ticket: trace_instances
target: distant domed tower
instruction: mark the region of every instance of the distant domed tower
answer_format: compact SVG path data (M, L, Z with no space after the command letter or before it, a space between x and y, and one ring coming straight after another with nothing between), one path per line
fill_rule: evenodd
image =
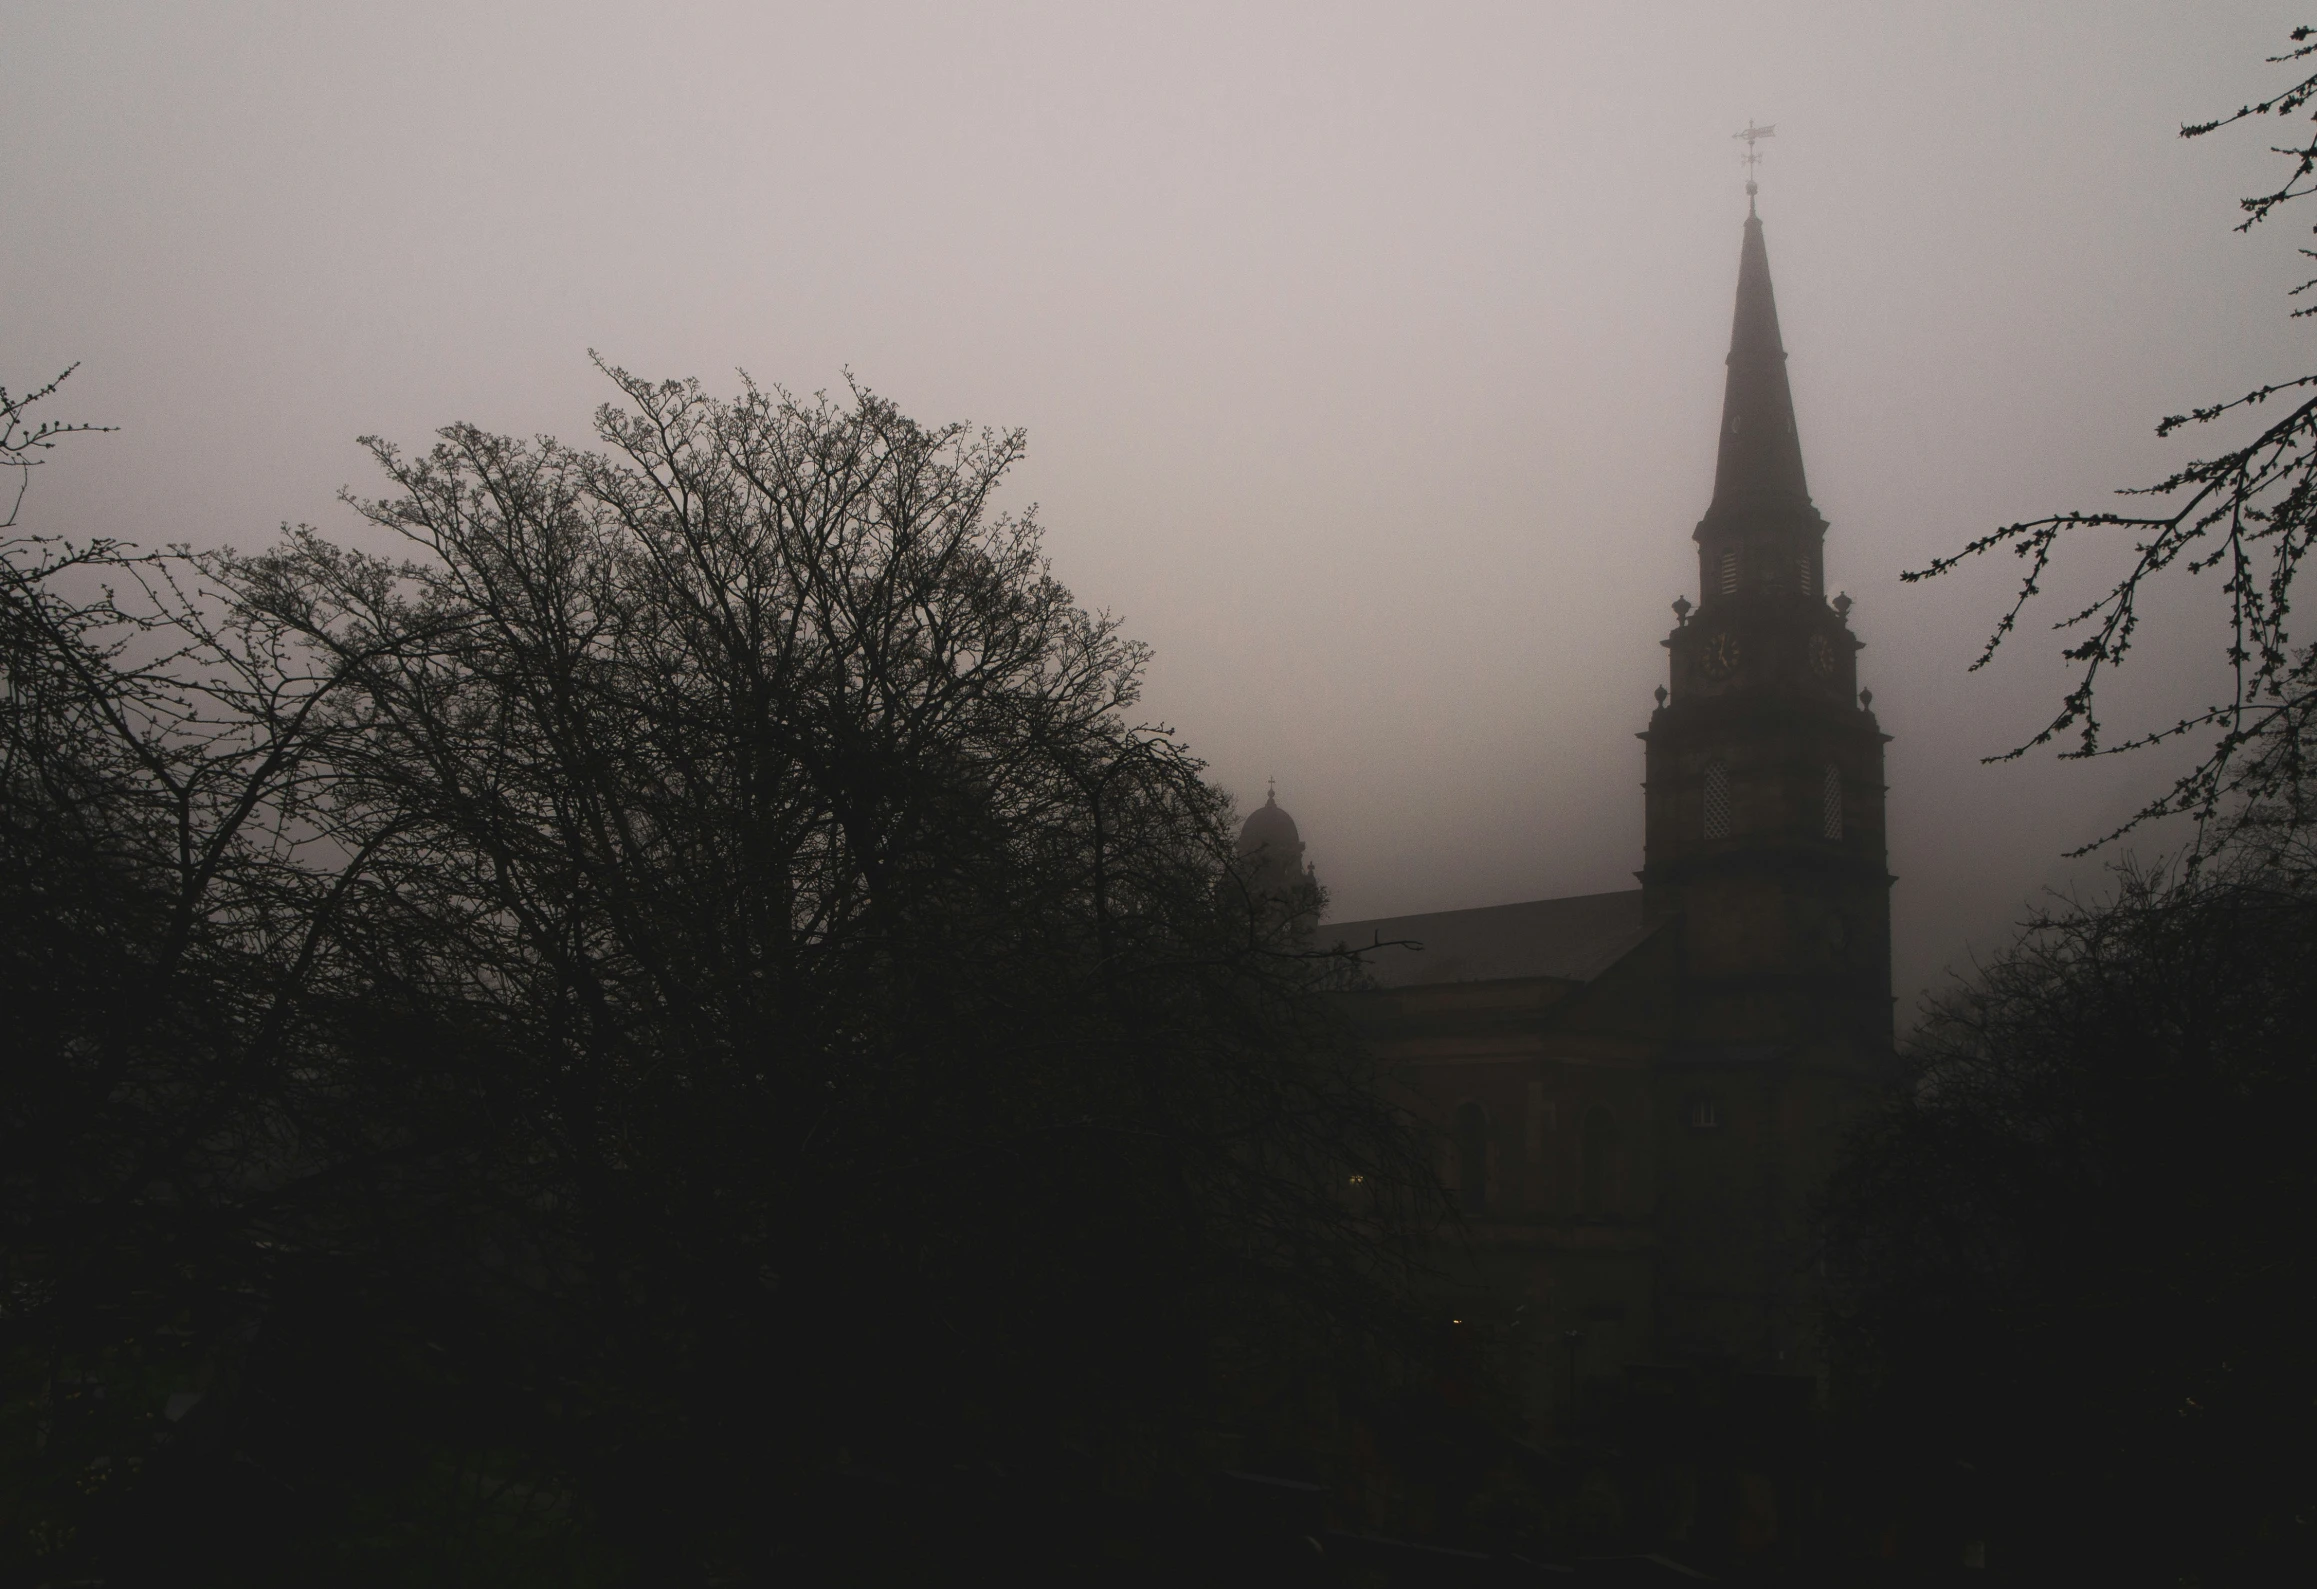
M1304 859L1306 846L1291 815L1277 804L1275 784L1267 793L1266 804L1249 815L1242 826L1235 849L1250 895L1278 914L1298 931L1308 931L1317 924L1321 895L1313 868Z

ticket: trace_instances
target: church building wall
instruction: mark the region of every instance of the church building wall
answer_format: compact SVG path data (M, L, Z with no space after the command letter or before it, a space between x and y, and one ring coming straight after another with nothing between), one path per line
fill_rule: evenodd
M1830 1165L1843 1119L1889 1075L1892 1035L1882 733L1859 686L1849 598L1825 594L1825 525L1808 496L1760 220L1747 218L1713 501L1697 527L1699 601L1676 601L1665 688L1643 734L1645 835L1639 891L1323 928L1349 942L1423 941L1425 950L1370 957L1379 985L1348 996L1363 1033L1440 1142L1443 1179L1467 1201L1462 1232L1444 1247L1441 1303L1464 1329L1484 1330L1540 1422L1562 1415L1575 1382L1649 1365L1717 1363L1776 1377L1814 1372L1807 1199Z

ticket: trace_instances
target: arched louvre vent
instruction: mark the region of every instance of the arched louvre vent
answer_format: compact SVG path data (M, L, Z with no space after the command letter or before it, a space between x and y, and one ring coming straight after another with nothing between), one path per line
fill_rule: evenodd
M1829 766L1824 769L1822 791L1822 835L1829 840L1840 840L1843 836L1843 814L1844 792L1842 775L1838 767Z
M1704 774L1703 820L1703 836L1708 839L1729 838L1732 832L1732 809L1730 772L1726 764L1717 760L1708 764Z
M1737 593L1739 575L1737 550L1729 547L1720 554L1720 586L1722 594L1731 595Z

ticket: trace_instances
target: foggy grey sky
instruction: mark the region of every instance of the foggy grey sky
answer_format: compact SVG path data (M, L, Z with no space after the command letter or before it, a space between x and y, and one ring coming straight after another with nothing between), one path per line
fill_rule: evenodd
M2039 630L2000 668L1964 673L2010 586L2009 562L1926 589L1896 577L1975 532L2161 474L2195 446L2152 439L2157 417L2311 367L2311 328L2286 318L2300 232L2233 235L2234 198L2273 181L2262 129L2185 144L2174 131L2273 87L2293 7L2260 3L1142 5L0 4L0 380L18 389L77 359L70 411L119 425L42 471L30 530L257 547L286 519L357 534L336 488L373 489L357 434L419 444L452 419L581 441L604 390L586 349L641 373L836 388L846 367L919 418L1029 427L1017 501L1039 501L1058 573L1158 650L1147 700L1252 804L1275 773L1342 919L1627 887L1641 856L1640 745L1675 595L1697 596L1691 529L1706 504L1744 201L1732 130L1773 122L1761 197L1812 487L1886 730L1901 1005L2050 883L2097 873L2059 860L2162 783L2156 761L1977 766L2041 724L2062 677ZM2218 660L2201 630L2192 649L2150 641L2108 716L2121 726L2195 704Z

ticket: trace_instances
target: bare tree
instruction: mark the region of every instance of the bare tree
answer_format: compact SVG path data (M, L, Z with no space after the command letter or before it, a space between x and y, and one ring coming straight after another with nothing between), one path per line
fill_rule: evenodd
M2003 526L1904 579L1935 578L1976 557L2006 549L2029 564L2018 593L1973 666L1985 666L2035 598L2060 551L2104 531L2133 537L2132 566L2103 595L2053 626L2081 636L2062 651L2077 673L2053 718L2033 738L1995 760L2016 759L2037 747L2073 738L2068 758L2115 754L2187 738L2206 738L2205 758L2134 816L2120 832L2167 813L2190 813L2202 823L2250 804L2302 824L2310 819L2311 736L2317 732L2317 650L2292 630L2292 587L2317 535L2317 374L2262 385L2239 397L2167 417L2156 428L2161 437L2189 427L2232 423L2285 407L2238 444L2123 495L2150 499L2148 511L2067 512ZM2232 681L2230 696L2170 725L2109 742L2095 708L2097 690L2107 672L2123 664L2138 636L2143 595L2162 579L2217 572L2231 604L2222 650ZM2276 189L2243 199L2243 232L2317 189L2317 137L2280 146L2293 170ZM2293 117L2317 104L2317 74L2225 117L2181 127L2181 136L2194 139L2259 116ZM2312 28L2292 33L2293 47L2270 64L2308 63L2317 53Z
M46 460L41 455L53 449L65 435L106 431L114 428L91 423L46 420L33 417L31 410L53 397L79 366L71 366L40 387L17 395L0 386L0 469L14 472L17 478L5 513L0 515L0 532L15 528L30 483L32 470Z
M310 1220L318 1189L350 1163L322 1153L335 1083L310 1016L334 968L333 924L364 859L331 841L315 781L320 711L335 681L296 667L269 624L237 613L185 554L20 539L0 542L0 977L7 990L9 1081L0 1104L0 1372L6 1383L9 1542L67 1543L147 1450L167 1393L206 1382L222 1351L246 1331L290 1227Z
M348 1492L358 1450L406 1448L414 1472L454 1451L491 1495L547 1495L564 1522L591 1518L655 1578L692 1576L757 1551L842 1448L948 1472L961 1453L1014 1465L1123 1442L1163 1468L1267 1366L1398 1339L1415 1236L1438 1213L1428 1161L1324 997L1342 968L1306 952L1234 866L1228 804L1171 731L1135 718L1144 653L1051 578L1034 518L992 509L1021 436L918 426L871 393L802 402L751 387L731 402L616 372L593 451L451 427L422 457L371 443L391 490L356 507L413 546L402 562L356 554L305 530L265 555L152 560L105 548L144 604L64 602L54 560L20 569L40 658L65 681L37 811L74 808L49 787L97 751L121 809L89 820L141 836L138 907L209 954L142 1028L165 1077L87 1083L88 1107L141 1110L104 1196L197 1211L246 1343L218 1359L216 1440L287 1486L308 1529ZM345 1430L290 1416L333 1395L354 1362L397 1393ZM75 1179L60 1148L26 1162L61 1231L100 1199ZM180 1520L258 1504L210 1493L216 1457L175 1467ZM67 1245L26 1227L8 1260L30 1274ZM73 1077L84 1040L60 1027L44 1063ZM158 1249L122 1248L121 1282L154 1272ZM28 900L28 958L60 905ZM215 1006L206 1047L176 1030Z

